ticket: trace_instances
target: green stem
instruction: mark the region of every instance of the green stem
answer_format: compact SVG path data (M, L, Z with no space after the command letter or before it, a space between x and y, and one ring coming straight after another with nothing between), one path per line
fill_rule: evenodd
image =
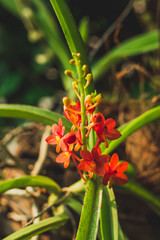
M95 240L97 235L99 218L101 205L102 199L102 192L101 181L100 177L96 176L92 177L94 178L88 180L87 188L84 200L83 207L80 220L79 226L77 234L76 240Z
M86 117L85 100L85 95L84 84L84 80L82 68L80 60L77 59L77 57L75 57L76 64L78 76L79 84L80 95L81 111L81 119L82 117L81 126L81 132L82 142L84 145L83 144L82 149L86 149L87 148L86 135L86 127L85 129L86 121Z

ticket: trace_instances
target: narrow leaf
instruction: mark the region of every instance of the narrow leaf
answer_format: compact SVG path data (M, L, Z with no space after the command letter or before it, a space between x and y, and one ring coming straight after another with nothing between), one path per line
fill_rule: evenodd
M96 81L109 70L112 65L125 60L124 59L124 58L146 53L155 50L159 48L158 34L158 30L153 30L153 31L136 36L120 44L111 50L110 50L108 54L103 57L98 61L96 63L92 68L93 74L95 81Z
M61 215L55 216L41 221L37 223L26 227L21 229L18 231L12 234L7 237L2 239L3 240L27 240L36 235L38 235L41 233L51 230L56 229L65 224L68 219L68 218L65 213Z
M18 188L24 188L28 186L37 187L42 187L48 189L50 191L55 193L56 194L60 194L61 190L59 186L56 182L49 178L44 176L26 176L24 177L16 178L8 180L6 180L2 182L0 182L0 194L5 193L3 192L7 191L11 189Z
M65 126L67 130L69 130L71 126L70 122L63 116L57 113L49 111L49 110L42 109L35 107L27 105L9 104L0 104L0 117L6 117L17 118L21 118L30 120L40 122L47 125L51 125L54 123L58 123L59 118L61 118L64 126Z
M160 118L160 106L158 106L154 108L150 110L149 110L142 114L138 117L121 126L118 130L121 132L122 136L118 139L110 142L109 147L110 148L105 148L105 145L103 144L101 144L101 147L103 154L108 154L114 150L117 147L130 135L134 132L142 127L147 124L159 118Z
M116 202L113 190L112 188L110 189L106 187L103 187L103 196L101 209L100 220L100 224L102 240L118 240L118 216L117 211Z
M85 64L87 64L89 68L89 73L90 71L90 64L87 56L85 47L81 36L77 26L71 12L66 3L65 0L50 0L51 3L56 14L63 31L69 47L71 53L75 52L76 53L80 53L81 55L81 59L82 65ZM92 92L94 88L93 87L93 83L91 82L87 88L86 91L87 94Z
M133 194L145 202L154 210L156 214L160 216L160 199L146 189L144 187L137 183L132 181L129 181L127 184L120 186L122 188L128 191L128 192Z

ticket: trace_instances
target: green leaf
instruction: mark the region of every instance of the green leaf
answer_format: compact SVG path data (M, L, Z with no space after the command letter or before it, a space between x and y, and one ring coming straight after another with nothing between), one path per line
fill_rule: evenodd
M37 223L23 228L19 230L5 238L1 239L4 240L27 240L36 235L38 235L44 232L51 230L56 229L65 224L68 219L69 218L65 215L67 214L62 214L57 216L51 217L49 218L41 221Z
M102 195L102 191L101 180L98 176L94 176L93 178L88 180L87 189L84 200L83 205L83 207L80 221L76 240L95 240L97 235L99 218L101 205Z
M82 203L73 197L68 197L66 201L65 202L66 206L67 205L77 213L80 215L81 213L82 207Z
M138 36L132 38L120 44L111 50L108 54L103 57L98 61L96 63L92 68L93 74L95 81L96 81L110 69L112 65L125 60L124 59L124 58L146 53L150 51L153 51L159 48L158 34L157 30L150 31L152 32L142 34Z
M85 64L87 64L89 68L89 73L90 71L90 64L87 56L85 47L81 36L74 19L69 8L64 0L50 0L51 3L56 14L63 31L69 47L71 53L75 52L76 53L80 53L81 55L81 59L82 65ZM93 92L94 87L92 81L86 89L86 94Z
M139 184L133 181L130 181L126 184L119 187L122 188L128 191L128 192L133 194L142 200L147 204L154 210L156 214L160 216L160 199L157 197L152 193Z
M89 33L89 21L88 17L83 17L80 22L79 26L79 30L81 34L82 38L85 44L87 42Z
M42 109L35 107L26 105L10 104L0 104L0 117L4 117L21 118L26 119L34 121L40 122L47 125L51 125L54 123L58 123L59 118L61 118L64 126L65 126L68 132L71 126L70 122L63 116L57 113L49 111L49 110Z
M160 106L158 106L154 108L150 110L149 110L142 114L138 117L121 126L121 127L117 129L121 132L122 136L118 139L110 142L109 147L110 148L105 148L105 145L103 144L100 145L102 150L103 155L104 154L108 154L111 152L123 142L126 138L137 130L144 126L145 125L159 118L160 118Z
M37 187L42 187L48 189L50 191L55 193L56 194L60 194L61 190L59 186L56 182L49 178L44 176L26 176L24 177L16 178L8 180L6 180L2 182L0 182L0 194L4 193L4 192L14 188L24 188L28 186Z
M6 75L2 82L1 81L0 96L5 97L7 97L11 95L9 94L13 94L19 87L21 83L22 79L22 77L20 73L17 72L13 73Z
M112 188L110 189L106 187L103 187L103 196L101 209L100 220L100 224L102 240L118 240L118 218L116 202L113 190Z
M18 13L18 12L16 4L14 0L7 1L5 0L0 0L0 4L1 4L9 11L16 16L20 15Z

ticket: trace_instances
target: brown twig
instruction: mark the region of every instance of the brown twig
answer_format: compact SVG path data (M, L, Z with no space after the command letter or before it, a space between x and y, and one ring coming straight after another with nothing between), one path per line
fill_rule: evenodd
M38 214L29 221L25 226L27 226L33 223L35 219L41 216L51 208L54 206L58 206L64 202L68 197L71 193L70 192L66 192L66 194L52 204L51 204L48 206Z
M50 134L51 132L51 128L50 126L46 126L43 134L41 140L40 144L39 155L37 160L35 164L31 173L31 175L36 176L34 175L38 175L42 168L46 158L48 150L48 145L45 140Z
M97 42L94 46L92 50L89 54L90 61L91 60L92 60L96 54L103 44L114 30L115 30L118 25L122 23L127 16L131 10L132 9L134 0L130 0L128 4L121 14L120 15L110 26L104 33L102 36Z

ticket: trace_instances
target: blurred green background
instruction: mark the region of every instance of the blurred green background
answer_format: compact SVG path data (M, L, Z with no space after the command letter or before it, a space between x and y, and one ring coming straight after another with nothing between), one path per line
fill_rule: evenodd
M72 69L69 64L70 54L65 40L49 1L43 0L38 1L34 0L27 1L23 0L0 0L0 99L0 103L13 103L34 105L54 110L60 112L62 108L61 99L67 92L71 97L73 93L70 80L65 77L63 73L65 69ZM119 1L117 0L96 2L83 0L79 2L71 0L66 0L72 12L86 45L86 49L95 73L95 81L96 89L102 92L107 101L116 100L137 99L150 100L159 94L160 85L159 80L158 38L147 45L147 39L145 42L148 48L141 52L141 46L138 53L130 53L121 59L120 55L112 60L112 65L108 59L108 65L104 65L103 69L98 65L105 56L109 56L110 52L120 46L124 41L143 33L149 33L153 30L157 29L158 25L159 13L158 11L159 5L157 0L151 1L137 0L133 1L123 0ZM112 31L104 41L93 57L94 48L96 43L101 40L103 35L109 28L113 24L116 23ZM123 76L119 80L115 78L117 72L122 72ZM115 22L121 14L120 25ZM124 9L128 10L126 16L123 16ZM129 49L134 49L134 45L128 45Z

